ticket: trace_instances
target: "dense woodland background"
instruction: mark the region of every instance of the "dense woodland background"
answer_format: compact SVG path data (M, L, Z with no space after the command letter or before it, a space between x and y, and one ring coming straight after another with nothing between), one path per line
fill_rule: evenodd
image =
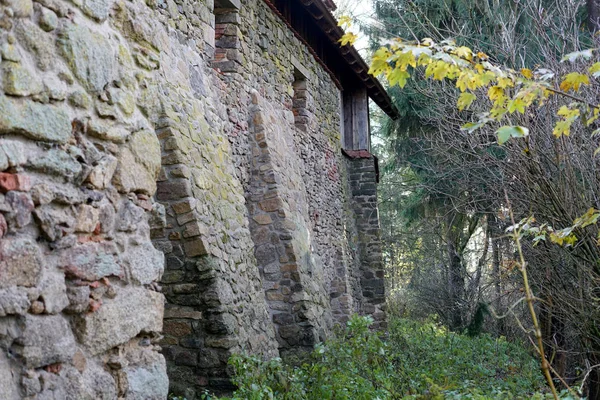
M493 128L467 133L460 128L474 116L490 107L482 101L463 113L456 110L456 102L459 92L453 85L414 78L404 89L394 88L389 91L402 115L398 121L388 121L381 115L377 152L382 156L385 171L380 189L380 209L388 270L389 311L416 318L434 315L452 331L476 334L485 332L530 344L531 324L523 298L521 277L516 268L514 242L503 233L510 224L507 207L512 207L517 220L530 216L558 228L570 226L591 207L600 209L597 147L600 141L592 132L599 127L578 128L568 137L557 139L552 135L556 112L568 99L552 100L542 108L512 117L515 125L526 125L530 130L530 138L499 146ZM560 63L565 54L598 46L600 2L591 0L374 0L373 15L362 12L357 19L375 50L387 39L398 37L410 40L430 38L436 41L453 38L457 43L488 54L493 61L516 70L545 68L558 72L590 66L587 62L576 65ZM549 361L558 375L571 385L587 374L588 399L600 399L600 254L597 241L598 229L594 226L577 232L578 241L569 247L542 242L534 247L530 239L523 242ZM599 85L595 81L579 95L597 105ZM341 12L354 10L351 1Z

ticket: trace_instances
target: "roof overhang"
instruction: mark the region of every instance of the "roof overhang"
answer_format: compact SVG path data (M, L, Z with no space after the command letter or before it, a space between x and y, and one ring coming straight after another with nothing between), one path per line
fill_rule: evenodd
M350 67L358 79L366 86L369 97L389 116L393 119L397 119L399 115L388 94L377 78L368 73L369 67L354 47L350 45L340 46L338 42L340 38L344 35L344 31L338 25L336 18L332 15L331 10L328 4L333 2L330 0L295 0L301 3L313 18L317 24L331 41L338 46L340 55Z

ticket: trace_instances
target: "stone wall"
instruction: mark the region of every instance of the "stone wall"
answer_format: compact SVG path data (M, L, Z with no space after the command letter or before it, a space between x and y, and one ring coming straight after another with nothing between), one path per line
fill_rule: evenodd
M163 273L163 256L150 242L149 220L162 209L153 199L160 166L160 147L153 122L141 101L146 71L154 66L153 53L146 53L106 20L119 8L106 0L78 2L11 0L0 5L0 30L2 82L0 100L0 390L2 398L71 399L164 399L168 389L165 361L157 345L163 325L163 298L156 283Z
M163 399L169 390L192 399L206 388L229 389L227 360L232 353L246 352L267 358L309 348L327 336L335 323L344 323L352 312L370 312L383 321L381 271L372 159L345 159L340 150L340 89L307 48L263 0L145 0L1 0L0 5L1 82L0 113L0 391L8 398L105 399Z
M381 236L377 204L377 192L376 188L379 172L377 159L367 151L363 150L355 151L345 150L347 169L349 173L348 183L350 187L350 201L354 217L353 219L358 247L358 254L360 261L358 276L362 297L360 312L365 315L371 315L375 321L374 328L386 328L385 312L384 269L381 251Z

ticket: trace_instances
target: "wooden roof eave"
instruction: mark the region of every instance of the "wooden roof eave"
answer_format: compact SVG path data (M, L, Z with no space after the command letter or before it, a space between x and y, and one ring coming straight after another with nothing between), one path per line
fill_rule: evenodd
M392 118L396 119L399 115L390 98L378 79L367 73L369 68L356 49L353 46L348 45L340 47L340 54L356 75L365 85L370 98L372 98L378 106ZM307 10L321 29L333 43L337 44L340 38L344 35L344 31L337 25L337 21L321 0L298 0Z

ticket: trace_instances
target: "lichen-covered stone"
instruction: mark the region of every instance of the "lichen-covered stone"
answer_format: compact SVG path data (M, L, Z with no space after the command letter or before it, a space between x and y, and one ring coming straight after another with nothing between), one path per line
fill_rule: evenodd
M24 288L20 288L15 286L12 286L4 289L0 289L0 317L2 317L13 314L22 315L26 313L31 303L28 297L28 293Z
M110 43L101 33L95 32L82 25L69 24L60 32L60 36L58 41L62 56L64 57L74 74L85 88L96 93L102 92L107 84L118 78L118 69L116 57L113 48Z
M121 276L123 272L121 267L118 262L117 249L114 243L106 242L102 243L85 243L72 247L64 252L62 258L61 262L68 275L89 281L95 281L104 277L115 276Z
M133 192L154 193L156 190L156 182L160 168L160 146L155 134L147 131L140 131L131 135L128 142L128 147L123 149L120 154L118 160L118 167L113 179L115 185L121 192Z
M113 0L83 0L81 6L80 6L84 13L95 20L100 22L104 21L108 17L110 8L113 4Z
M16 36L20 43L24 45L34 56L38 67L44 71L48 70L55 64L56 60L53 40L38 26L29 20L24 19L17 22L15 29Z
M18 373L11 367L11 362L3 350L0 354L0 388L2 391L2 395L5 400L17 400L21 399L19 392L19 387L17 381Z
M88 109L91 105L91 100L87 94L83 91L78 90L72 93L68 96L68 100L71 105L78 108L84 109Z
M32 0L5 0L4 3L7 7L11 8L13 12L15 17L20 18L28 17L32 15L33 11L33 4Z
M82 169L81 165L73 156L62 150L56 149L50 149L38 157L35 157L30 160L30 166L34 169L50 175L56 175L61 176L67 179L72 179L80 173Z
M28 287L35 286L39 281L43 261L41 252L34 240L27 238L3 238L0 242L0 288L6 288L14 285Z
M155 356L153 362L148 365L127 367L122 371L127 383L127 390L125 395L125 399L130 400L160 400L165 399L169 391L169 383L167 377L166 363L162 356Z
M154 248L150 242L147 242L140 245L130 247L124 255L123 258L124 262L128 265L128 271L131 278L134 282L142 285L146 285L159 280L164 270L164 253Z
M58 18L55 12L47 8L42 8L40 17L39 22L40 27L45 31L48 32L52 31L57 28L58 24Z
M12 62L2 62L3 76L3 83L4 93L15 96L30 96L38 93L42 91L42 86L38 77L20 63Z
M21 335L17 340L18 346L16 350L19 355L25 360L25 364L30 368L37 368L51 364L70 361L76 350L76 344L69 324L65 318L59 315L42 315L40 316L26 315L23 321L24 326Z
M125 343L142 332L160 332L162 328L162 318L164 307L162 294L141 288L125 288L118 291L117 296L113 299L107 299L96 312L78 316L76 320L77 332L79 340L91 354L98 354L118 345ZM112 321L108 324L104 321Z
M58 106L47 104L42 104L31 102L23 102L10 99L4 96L0 96L0 135L5 134L20 134L30 138L46 142L54 142L63 143L67 141L71 134L71 124L69 116L67 112Z
M20 141L7 139L3 139L0 143L0 153L4 154L9 167L19 167L27 162L27 153L24 146Z

